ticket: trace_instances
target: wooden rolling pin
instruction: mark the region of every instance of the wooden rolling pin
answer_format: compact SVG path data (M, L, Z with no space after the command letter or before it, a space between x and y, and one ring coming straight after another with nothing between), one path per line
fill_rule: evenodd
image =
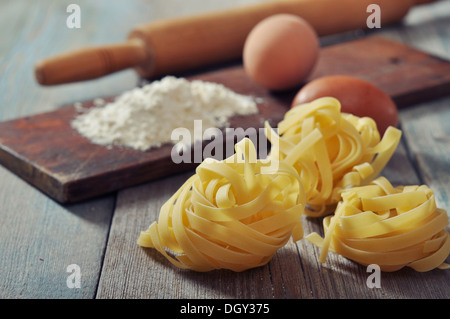
M35 75L38 82L43 85L53 85L92 79L132 67L145 79L194 69L199 67L227 61L241 57L246 37L251 30L259 21L273 14L284 13L294 14L302 17L314 27L319 36L328 35L357 29L366 28L366 22L369 15L366 11L369 4L378 4L381 9L381 26L400 21L414 5L431 2L435 0L280 0L193 16L158 21L138 26L129 34L128 41L110 46L86 48L46 59L37 63L35 69Z

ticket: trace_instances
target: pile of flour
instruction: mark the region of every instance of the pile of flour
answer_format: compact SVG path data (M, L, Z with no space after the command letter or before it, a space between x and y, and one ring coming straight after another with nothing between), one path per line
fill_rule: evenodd
M175 143L171 138L172 130L181 127L190 130L194 135L194 120L202 120L202 127L207 128L211 127L220 128L229 126L228 119L235 115L253 114L258 112L257 105L251 97L240 95L219 84L197 80L192 81L172 76L167 76L162 79L124 93L111 103L94 107L79 115L73 120L72 125L79 133L94 143L104 145L120 145L143 151L168 143Z

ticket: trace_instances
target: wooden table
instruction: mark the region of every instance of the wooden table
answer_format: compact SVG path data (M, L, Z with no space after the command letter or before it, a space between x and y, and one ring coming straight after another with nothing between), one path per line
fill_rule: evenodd
M370 288L365 284L369 274L365 268L332 253L324 266L317 262L319 250L304 240L289 244L278 252L267 266L239 273L224 271L198 273L176 269L154 250L141 248L135 243L140 232L156 219L161 206L192 172L181 174L120 191L113 194L71 205L58 204L4 168L0 166L0 298L40 298L95 299L170 298L231 299L254 298L282 299L297 298L450 298L450 271L436 270L422 274L409 269L381 274L381 288ZM0 45L0 120L8 120L52 110L76 102L117 95L138 85L140 79L130 70L92 81L53 87L42 87L36 84L33 74L34 63L39 59L76 48L122 41L136 24L162 18L257 2L257 0L211 0L131 1L77 0L82 13L81 29L68 29L66 25L68 3L55 0L36 1L18 0L0 2L0 27L2 34ZM450 210L450 97L403 109L400 114L403 137L399 148L383 174L395 183L412 184L425 183L435 190L438 207ZM400 41L450 60L450 1L441 1L433 4L414 8L402 24L386 26L374 32ZM366 35L362 30L322 39L323 45ZM81 272L81 288L69 288L73 269L69 265L76 265ZM305 233L321 230L321 220L304 220Z

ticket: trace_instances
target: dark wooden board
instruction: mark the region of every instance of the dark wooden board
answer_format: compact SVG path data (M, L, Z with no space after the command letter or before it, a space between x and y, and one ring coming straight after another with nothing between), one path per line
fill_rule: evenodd
M107 147L94 144L80 135L71 126L71 121L79 114L75 106L67 106L54 111L0 123L0 163L56 200L63 203L75 202L169 175L193 169L198 163L185 164L187 163L175 164L171 159L172 144L144 152L124 147ZM259 113L251 116L237 116L230 120L230 126L246 129L252 127L262 128L266 119L274 126L282 118L287 108L282 98L272 97L268 92L248 81L241 69L237 67L200 76L203 80L221 83L239 93L252 95L258 98ZM94 102L85 102L83 108L93 107ZM195 150L191 151L193 157Z
M144 152L118 147L106 147L93 144L72 129L70 123L78 113L74 106L66 106L54 111L0 123L0 163L7 168L54 199L62 203L75 202L159 178L193 169L196 164L175 164L171 159L171 152L173 145L165 145L160 148ZM402 107L439 97L450 92L450 63L391 40L377 37L371 37L323 48L317 68L310 79L325 75L338 74L348 74L369 80L384 90ZM240 65L193 76L192 78L221 83L238 93L255 96L258 102L259 114L250 116L236 117L231 120L231 127L250 128L262 128L265 120L269 120L273 126L281 120L288 108L295 91L274 94L251 82ZM83 106L92 108L93 102L87 102Z
M372 36L324 48L321 54L321 60L311 78L329 75L352 75L365 79L374 84L387 93L395 102L398 108L402 108L435 99L450 94L450 62L438 57L429 54L402 43L378 36Z

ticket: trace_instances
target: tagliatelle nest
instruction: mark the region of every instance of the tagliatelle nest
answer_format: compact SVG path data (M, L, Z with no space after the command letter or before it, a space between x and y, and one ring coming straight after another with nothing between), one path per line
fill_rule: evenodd
M336 98L325 97L306 104L299 105L289 110L282 121L278 125L278 132L275 132L266 122L267 134L272 146L270 157L293 166L298 172L305 190L307 206L304 214L315 217L323 216L332 212L340 198L340 193L347 188L367 184L377 177L390 159L394 152L401 138L401 131L393 127L389 127L381 140L374 120L365 116L361 118L350 114L341 113L341 104Z
M206 271L223 268L235 271L241 271L267 264L279 248L284 246L291 236L295 242L303 237L301 218L304 211L305 199L298 173L290 166L275 160L263 161L257 159L255 147L248 138L236 144L236 154L223 161L208 159L198 166L195 174L165 203L161 209L158 221L151 224L149 228L141 233L138 239L138 245L145 247L154 247L178 268Z
M342 200L338 205L334 216L328 216L323 219L325 237L321 238L317 233L310 234L305 238L322 249L319 261L324 263L329 250L364 265L377 264L382 271L395 271L405 267L409 267L417 271L424 272L437 268L446 269L450 268L445 262L450 253L450 235L446 230L448 223L447 211L437 208L433 191L426 186L401 186L394 188L386 178L381 177L373 181L370 185L349 189L342 194Z

